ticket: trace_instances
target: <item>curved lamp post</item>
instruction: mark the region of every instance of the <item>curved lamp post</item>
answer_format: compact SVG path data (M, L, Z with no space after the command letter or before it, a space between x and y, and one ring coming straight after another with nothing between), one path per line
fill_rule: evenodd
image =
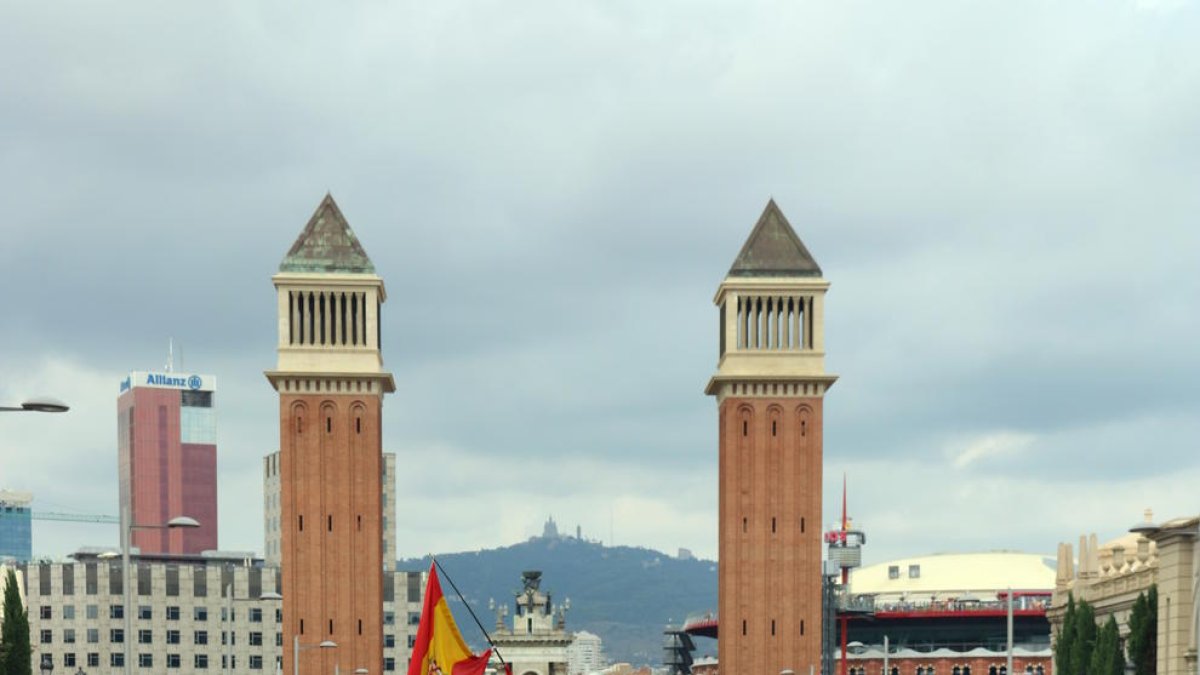
M131 658L132 654L132 638L131 586L130 563L130 549L132 534L135 529L164 529L195 528L200 527L200 523L193 518L186 516L178 516L170 520L164 525L145 525L133 523L127 504L122 509L122 522L128 524L122 532L121 553L123 568L123 611L125 628L124 643L124 672L128 675L132 672ZM97 557L104 558L114 558L116 553L104 553Z
M225 649L223 671L233 673L232 658L233 634L234 629L233 612L233 603L238 602L253 602L282 600L282 596L278 593L269 591L256 598L243 598L237 599L233 598L233 582L225 586L226 610L224 619L226 623Z
M306 651L310 649L333 649L337 648L337 644L330 640L326 640L314 645L301 646L299 642L299 634L293 634L293 675L299 675L299 656L302 651Z
M0 406L0 411L41 412L48 412L59 413L69 411L69 406L58 399L47 397L41 397L22 402L19 406Z

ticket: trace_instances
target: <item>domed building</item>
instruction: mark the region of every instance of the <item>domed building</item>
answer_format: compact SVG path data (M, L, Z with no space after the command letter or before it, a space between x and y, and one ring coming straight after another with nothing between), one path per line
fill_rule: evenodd
M1050 627L1045 614L1056 582L1052 559L1041 555L1007 551L992 552L940 554L898 559L856 569L851 573L848 594L857 607L873 603L873 612L851 614L848 632L849 650L845 672L839 664L835 671L858 675L884 674L885 640L888 675L1008 675L1007 655L1009 594L1012 598L1013 632L1013 672L1043 675L1051 671Z

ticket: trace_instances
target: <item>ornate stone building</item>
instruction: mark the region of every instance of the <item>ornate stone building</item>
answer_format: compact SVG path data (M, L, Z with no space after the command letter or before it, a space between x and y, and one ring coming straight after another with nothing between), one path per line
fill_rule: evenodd
M568 675L568 651L574 637L565 630L565 613L569 606L569 600L556 609L550 593L540 589L541 571L528 571L523 573L523 589L516 594L511 622L506 625L504 620L509 610L504 604L496 608L496 626L492 638L497 652L512 668L513 675ZM492 665L498 665L494 656ZM498 667L496 672L504 672Z
M1110 615L1116 618L1122 640L1127 638L1129 617L1136 597L1156 583L1158 588L1158 630L1157 675L1194 675L1197 667L1198 589L1199 560L1195 553L1200 517L1176 518L1160 524L1153 523L1152 513L1147 509L1144 522L1132 528L1129 533L1102 545L1098 544L1096 535L1080 536L1077 560L1071 543L1059 545L1056 586L1048 616L1055 636L1060 632L1069 594L1077 600L1085 600L1095 608L1097 623L1102 624Z

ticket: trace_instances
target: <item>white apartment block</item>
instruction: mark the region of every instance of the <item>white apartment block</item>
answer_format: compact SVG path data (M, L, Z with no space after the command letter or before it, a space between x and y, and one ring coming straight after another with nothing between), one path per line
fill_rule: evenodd
M574 634L574 639L567 649L568 667L568 675L587 675L600 671L608 665L603 655L602 640L599 636L587 631L579 631Z
M281 488L279 472L279 451L264 456L263 463L265 560L269 565L278 566L281 561ZM384 571L394 571L396 566L396 553L395 508L396 490L395 477L396 457L395 453L383 453L382 497L383 565Z
M282 649L291 649L293 636L282 634L281 600L261 599L262 594L277 593L280 586L279 568L247 555L207 552L201 556L146 556L135 560L134 594L131 601L132 634L125 634L121 563L81 551L72 562L38 563L17 566L23 573L35 671L44 663L61 673L124 675L125 640L130 640L134 673L277 673L282 665ZM395 572L384 575L384 671L405 671L420 615L424 573Z

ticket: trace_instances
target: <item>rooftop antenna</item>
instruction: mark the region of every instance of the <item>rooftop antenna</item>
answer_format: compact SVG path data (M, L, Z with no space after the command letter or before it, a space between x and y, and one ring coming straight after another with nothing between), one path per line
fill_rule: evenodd
M172 372L174 366L173 343L173 338L169 337L168 359L165 368L165 372Z

